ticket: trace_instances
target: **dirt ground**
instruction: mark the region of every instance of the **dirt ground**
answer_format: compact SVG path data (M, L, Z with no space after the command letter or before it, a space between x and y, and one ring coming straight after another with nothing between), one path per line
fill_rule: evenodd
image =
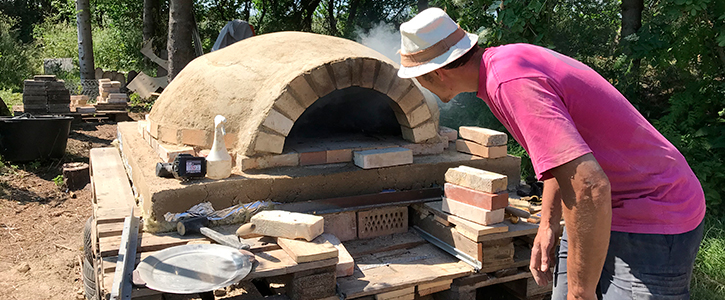
M88 162L89 150L94 147L108 147L116 136L116 125L112 123L81 123L73 125L66 151L66 156L61 160L15 164L6 161L0 170L0 245L0 294L2 299L84 299L83 285L79 263L83 249L82 233L85 222L92 214L90 184L81 190L68 191L57 185L52 179L61 174L62 164L66 162Z

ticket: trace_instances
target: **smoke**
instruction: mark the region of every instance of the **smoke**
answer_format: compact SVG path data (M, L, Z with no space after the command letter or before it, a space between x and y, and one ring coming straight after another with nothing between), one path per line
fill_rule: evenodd
M400 64L400 57L398 53L400 46L400 32L394 25L383 22L380 22L368 31L367 32L360 28L357 28L355 32L357 42L375 50L384 55L398 64Z

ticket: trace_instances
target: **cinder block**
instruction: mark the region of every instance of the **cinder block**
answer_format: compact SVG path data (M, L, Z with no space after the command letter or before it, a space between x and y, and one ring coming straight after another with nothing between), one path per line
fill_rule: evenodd
M336 277L334 272L326 272L302 277L294 276L289 285L285 285L286 293L290 300L310 300L323 299L335 295L336 287Z
M280 135L273 134L259 131L257 136L255 142L254 150L258 152L266 152L271 153L278 154L282 153L284 145L285 137Z
M397 69L394 68L386 63L380 63L380 70L374 84L374 89L386 95L393 81L394 77L397 77Z
M490 129L472 126L460 126L459 129L459 134L461 138L467 140L472 141L478 144L486 146L501 146L507 144L507 135L504 133Z
M398 102L399 99L405 95L413 84L412 81L413 80L400 78L397 76L395 76L392 84L387 93L388 97L390 97L393 101Z
M458 136L458 132L455 130L444 126L440 126L439 129L439 134L447 138L449 142L454 142L457 140Z
M488 210L446 198L444 198L442 204L443 211L457 216L464 219L483 225L489 225L503 222L504 218L504 209Z
M197 146L204 147L211 147L213 139L212 133L205 130L195 129L181 129L181 143L185 145Z
M413 162L413 154L410 149L402 148L388 148L384 149L380 149L360 151L353 151L354 159L354 164L364 169L378 168L401 165L410 164Z
M307 81L303 75L301 75L291 81L288 88L292 90L296 96L295 97L304 108L308 107L318 99L318 97L316 93Z
M444 192L446 198L481 208L488 210L494 210L504 208L508 205L508 192L493 193L481 192L461 186L449 183L445 183L444 188Z
M358 226L358 239L364 239L385 235L407 232L408 230L408 210L406 205L402 207L389 207L357 212Z
M330 93L336 89L334 82L329 73L325 65L319 67L312 70L309 76L313 83L313 87L318 97L322 97Z
M323 233L320 237L323 241L331 243L338 251L338 262L336 268L336 277L344 277L352 275L354 272L355 263L354 260L343 244L341 242L336 236L329 233Z
M324 217L324 232L334 235L342 241L357 240L357 219L355 211L349 211L347 212L321 215Z
M178 135L178 129L172 127L166 126L159 126L158 129L158 135L157 139L163 142L171 144L179 144Z
M262 125L284 136L287 136L294 124L294 122L279 112L271 108L267 117L264 121Z
M303 152L299 153L299 162L300 166L312 165L327 164L327 155L326 151L317 151L315 152Z
M341 61L331 64L332 69L334 74L336 87L338 89L343 89L352 86L352 77L351 68L352 60L344 60L346 61Z
M425 99L422 93L418 88L414 86L414 87L409 90L407 94L400 98L397 102L403 112L407 113L411 111L422 103L425 104Z
M458 167L448 169L445 175L446 182L473 189L479 191L491 193L498 193L507 189L507 176L466 166L460 166Z
M182 154L186 154L195 155L195 151L194 151L193 147L180 147L175 145L171 145L158 143L156 149L157 153L161 159L165 162L171 162L175 159L177 155Z
M437 131L433 122L426 122L421 124L414 128L409 128L401 125L402 136L405 140L416 143L420 143L433 138L437 137Z
M369 59L363 59L361 82L360 85L362 87L369 88L373 88L375 80L376 72L375 73L376 66L378 62L377 60Z
M264 169L276 167L284 167L299 166L299 153L285 153L287 154L273 155L268 155L257 157L249 157L241 155L238 155L236 161L236 165L239 166L241 171L245 171L253 169Z
M507 156L507 145L497 146L484 146L468 140L460 139L456 141L456 150L460 152L467 153L486 158L499 158Z
M290 91L284 91L280 96L275 102L274 107L280 112L291 118L292 121L296 121L299 117L306 109L300 105Z
M353 157L352 153L352 149L340 149L338 150L327 150L327 154L326 155L327 159L327 163L336 163L351 162Z

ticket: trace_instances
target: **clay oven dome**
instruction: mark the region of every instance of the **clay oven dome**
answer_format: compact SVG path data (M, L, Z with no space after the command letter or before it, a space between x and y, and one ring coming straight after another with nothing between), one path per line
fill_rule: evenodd
M384 101L391 107L390 117L401 126L399 133L407 142L420 143L437 137L437 129L423 95L411 80L398 78L396 64L381 54L358 43L341 38L301 32L280 32L253 37L197 58L187 65L169 85L156 102L149 116L150 134L165 143L210 148L212 143L214 115L221 114L227 118L227 147L236 154L248 156L283 153L285 141L300 116L318 100L337 92L337 99L347 97L342 91L367 92ZM354 102L366 101L367 97L357 97Z

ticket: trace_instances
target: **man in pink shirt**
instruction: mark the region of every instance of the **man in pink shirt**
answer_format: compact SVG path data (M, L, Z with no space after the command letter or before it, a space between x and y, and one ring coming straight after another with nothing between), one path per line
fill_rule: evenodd
M477 36L463 31L441 9L429 8L401 26L401 66L398 76L415 79L446 103L460 92L476 92L508 130L530 155L537 177L544 182L542 221L532 251L530 268L537 282L542 285L554 280L554 299L689 299L689 283L696 254L701 241L705 204L702 188L683 156L605 79L584 64L549 49L527 44L515 44L486 49L476 46ZM562 212L566 223L553 275L550 268L554 263L553 253Z

